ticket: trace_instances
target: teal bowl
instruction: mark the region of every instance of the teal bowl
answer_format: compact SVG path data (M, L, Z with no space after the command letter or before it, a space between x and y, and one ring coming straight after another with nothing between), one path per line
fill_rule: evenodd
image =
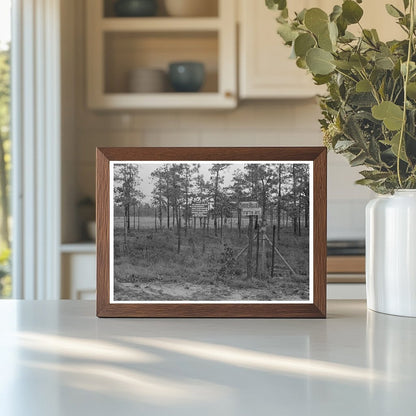
M123 17L146 17L155 16L157 12L157 4L156 0L119 0L114 4L114 9L116 16Z
M169 79L173 89L177 92L198 92L202 87L205 80L205 68L203 63L197 62L183 61L185 62L174 62L169 65Z

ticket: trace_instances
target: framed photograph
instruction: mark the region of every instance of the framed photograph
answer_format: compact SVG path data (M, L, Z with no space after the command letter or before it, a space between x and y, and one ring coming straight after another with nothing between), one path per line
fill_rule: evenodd
M325 318L326 312L326 149L322 147L260 147L222 148L97 148L97 317L284 317Z

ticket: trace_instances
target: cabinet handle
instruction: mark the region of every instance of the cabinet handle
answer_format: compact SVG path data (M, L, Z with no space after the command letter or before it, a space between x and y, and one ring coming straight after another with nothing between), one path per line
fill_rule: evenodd
M225 95L226 98L232 98L234 97L234 93L231 91L225 91L224 95Z

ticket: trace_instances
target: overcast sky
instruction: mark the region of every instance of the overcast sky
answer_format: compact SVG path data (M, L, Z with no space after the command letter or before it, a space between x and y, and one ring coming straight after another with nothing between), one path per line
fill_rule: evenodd
M142 181L140 185L140 190L144 193L145 197L144 202L151 202L151 193L154 187L154 183L151 179L150 174L155 170L161 166L161 164L147 164L139 163L139 170ZM238 169L244 169L244 164L240 163L235 163L230 166L225 170L223 174L224 178L224 186L227 186L231 184L233 173ZM210 177L209 170L212 165L212 163L199 162L200 166L199 172L204 176L204 180L208 181Z
M128 162L131 163L137 163L139 166L139 170L140 176L142 180L140 184L140 188L141 192L145 195L143 202L146 203L146 202L151 203L151 194L154 186L154 182L152 181L151 174L153 171L165 164L166 163ZM239 169L243 170L246 163L236 162L215 162L218 163L230 163L231 165L223 171L222 175L224 178L224 182L223 186L229 186L232 182L232 178L235 171ZM200 166L199 172L203 175L205 180L208 181L210 178L210 174L209 170L213 163L211 162L197 162ZM169 162L169 164L176 163L182 163L180 162ZM277 164L280 162L271 162ZM121 162L113 162L116 164ZM295 162L298 163L303 163L301 162Z

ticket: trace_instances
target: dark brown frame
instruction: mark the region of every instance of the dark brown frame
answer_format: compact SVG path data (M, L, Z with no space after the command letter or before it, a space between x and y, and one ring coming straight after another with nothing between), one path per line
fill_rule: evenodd
M327 206L326 191L327 171L326 166L327 152L325 147L262 147L218 148L209 147L203 148L134 148L97 148L96 155L97 247L97 317L162 317L261 318L326 318L326 218ZM314 302L309 304L243 303L168 303L110 304L110 295L109 257L110 225L110 195L109 188L110 180L109 161L177 161L175 160L187 161L216 161L220 160L237 161L313 161L313 241L314 249L313 268L314 272L313 283Z

